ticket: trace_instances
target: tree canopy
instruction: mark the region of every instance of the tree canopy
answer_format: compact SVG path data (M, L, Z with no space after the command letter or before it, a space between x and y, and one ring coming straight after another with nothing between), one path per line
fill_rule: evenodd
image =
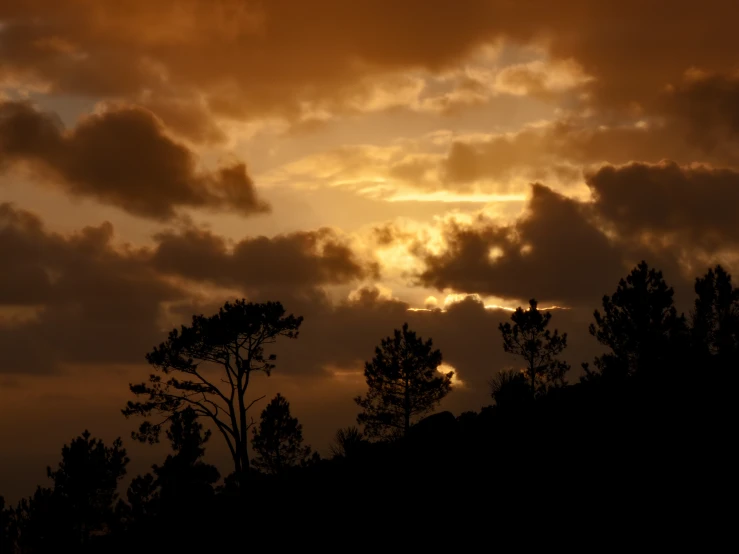
M538 309L538 302L531 298L528 311L520 307L510 316L514 326L507 322L499 325L503 340L503 347L506 352L522 357L526 363L524 371L532 395L543 392L552 387L565 385L565 375L570 366L556 357L567 347L567 333L560 335L556 328L553 333L547 328L553 315L549 311L543 312ZM505 381L512 380L507 377L494 386L493 393L501 397L506 393Z
M355 401L363 410L357 417L358 423L364 426L365 434L372 438L403 436L407 435L414 420L420 416L431 412L452 389L452 371L442 375L438 370L442 362L442 355L439 349L434 350L432 340L423 341L405 322L401 330L395 330L393 336L382 339L380 346L376 347L373 359L365 364L364 374L369 389L366 395L356 397Z
M194 409L189 407L173 415L166 434L174 453L168 455L161 465L153 465L151 473L136 477L130 484L127 495L132 513L139 521L164 512L179 513L205 500L214 494L214 484L219 480L220 475L216 467L202 461L205 451L205 446L211 435L210 431L204 432Z
M705 276L696 279L695 290L697 296L691 316L691 339L701 361L716 367L735 367L739 361L739 289L733 286L730 275L718 264L714 269L709 269Z
M595 360L595 366L601 375L632 375L642 370L663 368L679 349L679 342L686 334L685 317L677 315L673 300L674 292L663 279L662 272L649 267L643 260L625 279L621 279L617 288L612 296L605 295L602 300L603 314L598 309L594 311L595 322L589 326L589 332L602 344L610 348L611 352L602 355ZM594 375L587 366L583 365L588 375Z
M92 438L90 432L86 431L62 448L62 458L56 469L47 468L47 474L53 484L52 488L39 487L33 496L21 500L13 515L16 538L23 551L44 552L59 548L88 544L92 536L109 530L116 517L115 506L119 481L125 476L129 459L120 439L116 439L110 447L101 440Z
M253 461L254 467L265 472L277 474L288 468L303 464L309 460L311 453L311 447L303 444L302 427L297 418L291 416L289 403L279 392L265 408L261 414L259 425L253 429L252 447L257 455Z

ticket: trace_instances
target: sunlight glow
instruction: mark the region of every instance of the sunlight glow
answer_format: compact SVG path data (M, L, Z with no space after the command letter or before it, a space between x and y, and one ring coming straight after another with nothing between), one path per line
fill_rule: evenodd
M443 374L449 373L450 371L454 373L451 378L452 387L461 388L465 387L465 383L458 377L458 371L454 367L447 363L442 363L437 369L437 371Z
M494 262L499 259L503 257L505 253L504 252L501 248L496 246L491 248L488 253L488 259L492 262Z
M508 306L496 302L507 302L502 298L488 297L487 302L483 297L478 294L456 293L450 293L445 296L441 309L438 306L438 299L436 304L430 305L427 298L426 307L422 308L409 308L408 311L421 312L435 312L433 311L447 312L452 305L462 302L469 298L483 305L484 309L489 310L501 310L509 312L514 312L519 306L525 309L525 307L520 301L510 301ZM537 308L541 311L556 310L568 310L571 308L556 305Z
M430 296L425 299L424 304L427 308L434 308L438 306L438 302L437 298L433 296Z
M437 191L427 193L421 192L398 194L385 198L386 202L430 202L453 203L480 203L503 202L524 202L527 197L523 194L463 194L445 191Z

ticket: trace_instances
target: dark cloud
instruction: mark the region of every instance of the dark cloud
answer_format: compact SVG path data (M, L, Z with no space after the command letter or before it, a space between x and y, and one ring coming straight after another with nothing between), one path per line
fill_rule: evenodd
M664 114L668 118L685 127L688 140L704 154L719 154L723 159L735 157L739 138L739 73L710 73L696 72L688 75L675 86L671 87L660 99L660 103L652 108L655 112Z
M188 321L192 313L214 311L235 292L214 293L220 300L204 307L199 284L208 282L216 290L238 291L254 300L292 299L293 304L312 313L331 309L321 287L377 277L377 263L359 258L346 240L330 228L268 237L247 238L233 244L207 231L194 229L158 234L156 246L136 248L115 242L112 224L106 223L67 236L47 231L37 216L0 203L0 257L4 264L0 284L0 372L34 372L55 370L65 364L97 363L106 364L142 362L144 354L163 337L168 328ZM27 317L2 317L8 309Z
M675 248L685 247L696 248L712 251L736 245L739 240L739 222L736 215L736 207L739 203L739 171L699 166L682 167L671 161L659 164L634 163L618 167L606 166L589 176L587 182L594 195L596 209L623 237L637 237L646 234L672 240Z
M529 298L569 306L597 306L603 294L608 293L642 258L663 271L668 281L686 302L692 291L693 272L701 273L711 264L721 260L696 249L696 243L686 244L665 240L665 233L701 239L701 244L709 244L717 233L735 232L736 225L730 216L711 221L710 201L696 200L702 189L699 181L691 191L687 183L673 197L675 207L664 196L671 180L658 172L678 169L670 164L654 167L659 176L651 186L649 180L633 178L622 188L614 176L649 173L648 167L636 164L622 169L605 168L590 180L591 187L599 187L596 202L582 202L565 197L541 185L533 185L531 199L526 212L512 224L501 225L483 217L471 224L447 223L443 229L446 245L440 253L430 252L418 240L409 247L424 262L424 268L417 276L418 284L438 289L516 299L522 302ZM707 209L692 219L688 214L696 206Z
M226 135L223 129L218 126L204 101L192 96L171 96L161 95L148 98L145 96L136 100L136 104L141 106L154 113L175 135L183 137L197 143L218 144L226 141Z
M544 126L524 129L516 133L495 136L482 140L454 141L441 164L441 171L447 182L457 189L467 189L477 181L494 180L499 182L504 192L507 183L516 178L527 177L533 180L557 181L566 184L580 183L583 178L583 169L603 164L624 164L634 161L658 162L668 158L683 163L698 161L722 165L739 166L737 137L725 137L723 144L708 143L702 140L699 144L694 130L689 129L682 116L673 115L671 119L654 119L641 125L636 122L606 124L597 118L565 118ZM714 128L707 119L708 126L700 128L705 131ZM695 128L699 127L699 120L695 118Z
M0 207L0 256L5 267L0 290L0 305L5 306L25 305L36 309L32 316L19 321L9 318L0 320L0 372L34 373L57 370L62 364L87 363L137 363L161 331L159 321L162 303L183 298L183 291L163 281L146 264L146 259L139 250L113 247L113 227L107 223L94 227L87 227L74 235L64 236L46 231L38 219L3 203Z
M616 282L625 269L618 249L589 221L586 209L579 202L564 197L541 185L534 185L527 213L512 225L501 226L484 219L469 227L452 223L445 229L446 249L440 254L434 254L417 245L416 252L424 261L426 268L419 276L419 283L442 290L448 288L463 292L484 294L523 300L534 297L540 300L566 303L580 302L593 303L604 293L604 285Z
M302 99L338 104L360 84L372 85L372 75L421 67L434 71L451 67L477 46L502 39L525 45L535 41L545 45L556 59L577 61L594 79L590 89L602 104L623 107L655 98L667 83L675 83L689 67L721 71L734 65L739 47L733 37L736 6L732 0L645 2L638 0L592 2L569 0L548 5L537 0L514 2L467 1L453 4L440 0L359 0L349 3L338 0L314 0L298 3L290 0L250 3L234 0L176 0L119 2L86 0L62 6L49 0L3 2L0 12L4 25L0 38L0 76L33 79L49 84L52 91L76 94L134 97L145 91L167 97L173 89L201 89L213 110L240 117L299 111ZM378 40L376 29L383 29L383 40Z
M222 239L206 233L161 237L157 250L115 244L111 224L87 228L68 236L48 232L34 216L6 205L1 206L0 251L19 276L34 272L41 277L20 283L8 280L16 297L1 307L13 306L22 299L37 312L25 320L1 319L0 332L3 356L0 367L4 373L27 373L58 370L62 365L96 364L100 367L144 361L142 357L172 327L187 322L193 313L213 313L231 294L217 294L208 301L165 278L161 272L196 280L212 280L221 284L237 284L240 267L243 271L241 287L261 286L266 278L280 281L274 286L247 295L252 301L281 300L289 311L306 317L300 339L279 346L280 366L287 375L331 375L331 368L358 370L380 340L407 321L435 339L449 353L446 360L459 370L461 379L483 382L498 363L479 354L489 350L499 317L509 317L507 312L486 310L471 300L445 311L410 311L408 303L383 297L376 288L366 287L336 304L317 286L334 282L335 277L321 277L320 263L307 259L319 240L334 240L330 232L280 237L271 243L266 239L242 240L229 254ZM245 268L249 256L264 255L265 247L272 257L279 252L302 252L300 257L286 258L280 272L262 276ZM183 252L210 270L198 273L195 265L176 265L183 260ZM218 281L212 275L230 272L232 281ZM176 250L190 244L197 250ZM351 279L360 266L352 266ZM0 298L9 298L5 291L0 291ZM328 268L338 263L329 259ZM497 312L498 319L488 317Z
M0 37L0 75L41 80L55 92L104 96L134 96L145 90L164 95L172 89L196 87L204 92L211 110L232 116L245 117L279 113L287 116L298 111L306 93L314 100L332 101L347 93L356 93L352 85L374 74L420 65L444 67L491 34L488 23L492 12L488 1L476 0L453 7L444 2L413 0L403 3L363 0L349 4L335 0L315 0L303 3L281 0L257 4L231 0L208 2L200 0L167 0L155 3L136 0L123 7L114 2L80 1L61 11L53 2L42 0L27 3L5 2L0 12L5 27ZM377 29L382 27L384 40L377 40ZM457 24L447 25L452 16ZM438 40L443 28L444 41Z
M157 246L153 254L153 263L161 271L196 280L206 281L223 286L238 287L252 291L309 288L326 285L343 284L365 278L379 278L377 262L363 260L358 257L349 244L338 232L329 228L323 228L315 231L304 231L270 237L250 237L232 244L206 230L190 229L180 233L167 232L157 235Z
M55 115L39 111L27 103L5 102L0 105L0 163L6 165L23 163L44 177L57 181L71 195L93 198L101 202L119 207L135 215L163 220L173 218L177 209L184 207L233 210L246 215L268 211L268 206L258 198L252 181L243 164L236 164L211 173L197 172L197 156L185 146L170 139L156 118L148 111L130 107L85 117L73 129L65 130Z

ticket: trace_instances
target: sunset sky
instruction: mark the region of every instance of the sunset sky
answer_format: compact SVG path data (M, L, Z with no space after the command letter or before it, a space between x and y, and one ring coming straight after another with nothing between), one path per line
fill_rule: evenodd
M0 492L13 501L45 480L45 465L57 463L61 446L86 428L104 440L125 437L134 475L160 459L163 450L135 444L127 437L138 423L119 414L130 395L127 385L149 375L144 355L194 313L212 314L227 299L281 300L289 312L306 317L298 340L277 347L277 368L271 378L258 378L248 396L282 392L303 424L306 440L324 454L335 429L354 423L357 409L351 398L365 390L361 369L378 342L406 321L424 338L432 337L455 375L456 388L442 405L456 414L491 404L486 380L517 362L503 352L497 325L531 297L555 310L551 325L571 334L565 357L576 368L602 350L586 330L601 299L642 259L663 270L682 310L690 310L693 279L718 261L734 272L739 266L739 47L735 27L739 11L734 0L559 0L1 0L0 9ZM218 464L225 453L214 438L210 458Z

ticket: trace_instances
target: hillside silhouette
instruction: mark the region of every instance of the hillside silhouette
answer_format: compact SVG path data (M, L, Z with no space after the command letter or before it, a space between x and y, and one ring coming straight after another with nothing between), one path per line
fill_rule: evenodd
M48 469L49 482L12 507L0 499L0 553L91 552L215 552L258 545L274 549L422 549L473 542L481 548L533 548L536 541L597 536L589 546L600 549L647 534L662 537L660 544L689 535L708 520L717 532L701 539L704 548L728 526L735 468L737 371L739 367L739 291L720 265L696 279L693 309L686 315L675 311L673 293L660 272L641 262L595 310L589 334L604 347L602 356L583 362L584 376L573 380L567 358L567 336L556 331L556 314L539 310L535 300L512 314L511 322L490 330L490 339L521 359L520 369L491 371L489 406L456 415L446 411L429 414L453 387L451 376L437 372L443 354L404 325L382 340L366 365L367 395L358 398L358 426L338 429L329 458L322 458L303 441L302 426L291 414L288 400L278 394L254 421L247 393L251 372L271 372L275 358L262 352L270 341L296 339L302 318L286 314L281 304L226 303L217 315L194 317L192 324L175 331L146 357L154 369L148 381L130 386L135 398L122 411L139 425L132 438L144 441L168 440L172 452L147 474L135 477L126 491L118 486L130 463L122 440L105 445L86 431L63 447L58 467ZM232 452L233 466L217 468L202 461L209 441L224 440Z

